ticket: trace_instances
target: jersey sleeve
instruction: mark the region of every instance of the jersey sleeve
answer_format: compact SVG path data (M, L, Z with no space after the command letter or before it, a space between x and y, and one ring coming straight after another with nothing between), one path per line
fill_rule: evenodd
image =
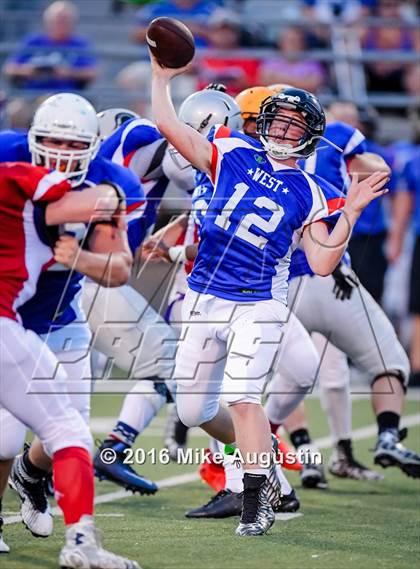
M348 139L343 149L343 156L346 161L348 161L353 157L358 154L362 154L367 151L366 140L363 134L356 128L345 125L347 128Z
M309 212L302 224L302 229L306 226L318 221L323 221L330 225L334 225L341 211L345 204L345 199L334 186L319 176L314 175L310 176L304 172L302 172L306 179L310 190L312 201L309 205Z
M144 237L143 219L146 203L144 191L142 186L135 174L129 169L114 164L114 170L112 180L117 183L125 193L126 199L127 214L126 218L128 227L128 240L133 255Z
M10 165L8 176L12 181L16 183L28 198L35 202L50 202L58 200L67 192L71 190L71 186L67 179L59 172L54 170L50 171L42 167L33 166L26 163L16 163Z
M216 184L219 176L223 161L230 152L236 148L250 148L255 147L256 151L262 151L260 145L256 146L257 142L240 132L219 124L211 128L207 137L212 144L211 171L211 180L213 184Z
M110 138L115 137L120 139L120 142L115 153L121 153L123 159L122 164L128 167L132 159L136 152L156 141L163 138L155 126L149 121L145 119L133 119L125 123L124 122Z

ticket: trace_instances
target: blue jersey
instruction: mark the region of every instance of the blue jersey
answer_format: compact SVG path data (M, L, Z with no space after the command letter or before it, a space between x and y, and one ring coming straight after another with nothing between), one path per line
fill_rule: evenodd
M417 153L405 166L402 175L403 185L403 189L413 194L414 198L414 227L416 235L420 237L420 149L417 149Z
M344 202L338 197L338 193L328 182L294 168L290 168L270 158L259 143L243 134L218 125L210 131L209 138L213 145L212 173L213 193L202 222L200 243L193 270L189 278L189 285L192 290L236 301L255 301L276 298L285 303L287 298L287 284L291 252L299 241L305 226L337 212Z
M132 119L125 122L108 138L102 144L98 154L133 171L141 181L146 197L146 205L142 217L137 220L137 230L141 241L151 233L155 224L159 205L169 182L162 169L162 162L167 145L166 141L152 123L145 119Z
M353 235L377 235L386 232L388 228L388 221L383 200L378 199L371 202L362 212L353 230ZM366 152L374 153L380 155L385 161L391 169L391 176L389 181L387 187L391 192L395 190L397 177L393 172L393 166L391 154L382 147L370 140L365 140Z
M353 127L341 122L335 122L327 125L325 133L325 137L339 147L342 150L338 150L326 143L321 142L316 152L307 159L299 162L299 164L306 172L317 174L334 186L343 195L345 195L351 182L347 169L347 161L357 154L361 154L367 151L365 138L361 132ZM305 254L301 249L297 249L293 255L290 270L290 279L307 274L312 275L314 274L310 267ZM350 259L347 252L342 260L349 263Z
M47 268L41 275L38 281L36 294L18 310L25 328L30 329L39 334L43 334L61 328L79 318L82 313L79 306L79 299L83 275L55 263ZM127 169L121 167L102 157L97 157L91 163L85 181L77 189L82 191L101 182L107 181L117 183L125 192L127 200L127 209L133 212L140 209L144 206L144 195L140 184L135 175ZM31 156L28 149L27 134L8 131L0 133L0 163L6 160L19 161L31 161ZM45 225L43 211L39 208L34 208L35 224L39 233L47 244L49 232ZM131 240L134 246L138 246L137 239L134 234ZM11 148L15 148L15 158L10 158ZM130 222L127 230L131 231Z

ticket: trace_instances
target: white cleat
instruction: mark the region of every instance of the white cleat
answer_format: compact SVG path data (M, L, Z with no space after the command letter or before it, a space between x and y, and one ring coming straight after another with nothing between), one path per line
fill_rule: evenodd
M11 552L9 546L5 543L2 536L0 534L0 554L7 553Z
M53 530L53 519L45 492L44 483L42 479L37 481L26 479L24 475L19 468L17 459L14 464L12 470L9 480L9 486L17 492L21 501L21 511L22 521L26 527L34 537L46 538L50 536Z
M2 534L3 520L3 519L0 513L0 554L5 553L9 553L10 551L10 549L8 545L4 542Z
M70 526L66 531L66 544L62 549L59 556L59 564L62 569L141 569L136 562L114 554L102 548L100 537L100 532L95 527L93 520L90 516L83 516L80 521Z

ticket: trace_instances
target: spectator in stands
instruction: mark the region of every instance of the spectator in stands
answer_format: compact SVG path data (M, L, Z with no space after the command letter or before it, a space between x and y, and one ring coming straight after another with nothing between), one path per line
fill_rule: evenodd
M230 95L235 95L244 89L257 83L257 76L259 63L257 59L245 55L241 57L232 57L232 50L241 49L241 19L235 12L220 8L213 13L208 22L208 31L209 47L213 48L218 51L217 55L207 55L198 60L196 66L196 71L198 78L198 89L204 88L208 83L224 83Z
M5 106L4 119L4 128L14 130L18 130L26 132L29 128L33 118L34 110L36 107L23 97L16 97L8 101Z
M372 0L346 0L303 0L303 13L309 20L330 25L335 23L338 20L344 23L351 23L357 20L364 14L366 14L366 9L365 5L369 2L371 4Z
M300 27L288 27L281 31L277 41L278 55L266 59L260 66L258 84L265 85L276 83L286 83L316 93L324 86L327 78L325 69L321 63L295 54L304 52L308 49L304 32Z
M404 77L404 85L406 93L415 97L420 97L420 63L418 63L407 66Z
M349 249L353 266L362 283L379 304L383 296L385 274L387 269L387 260L385 254L385 245L388 229L388 222L384 206L384 199L371 203L362 213L353 231L349 244ZM392 159L385 149L377 144L375 140L379 117L375 109L370 107L357 108L352 102L336 102L329 107L329 111L335 119L346 123L360 130L366 138L366 151L380 155L392 169ZM396 179L392 175L388 187L391 191L395 189Z
M145 40L147 28L150 21L155 18L164 16L169 17L173 17L182 20L190 29L194 35L197 47L203 47L208 45L207 32L207 23L209 19L218 6L218 2L214 0L162 0L161 2L144 7L139 10L137 17L137 26L133 33L133 37L134 41L143 44Z
M377 4L373 11L373 15L389 21L378 27L373 27L364 31L362 43L365 50L380 50L384 52L380 60L366 65L368 88L372 91L397 92L404 91L404 76L410 67L399 62L386 61L387 57L386 52L395 50L411 52L420 50L420 39L418 30L405 24L403 17L401 0L378 0Z
M78 19L78 11L75 5L68 1L61 0L51 3L44 13L43 17L45 32L27 38L17 52L9 58L4 67L4 72L11 82L17 86L29 89L41 89L50 91L82 89L96 77L97 71L97 62L92 52L88 41L74 34L74 29Z

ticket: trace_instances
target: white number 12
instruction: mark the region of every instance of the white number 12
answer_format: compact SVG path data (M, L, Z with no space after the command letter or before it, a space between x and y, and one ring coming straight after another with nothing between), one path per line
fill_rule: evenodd
M259 208L266 208L272 212L271 218L267 220L254 213L250 213L244 216L237 228L235 232L236 236L246 241L261 250L264 248L268 241L265 237L256 235L248 230L253 226L267 233L274 232L284 215L284 209L277 203L265 196L260 196L252 203ZM228 230L231 224L230 215L240 201L245 195L249 188L247 184L242 182L235 185L235 191L227 202L221 213L215 219L215 224L224 230Z

